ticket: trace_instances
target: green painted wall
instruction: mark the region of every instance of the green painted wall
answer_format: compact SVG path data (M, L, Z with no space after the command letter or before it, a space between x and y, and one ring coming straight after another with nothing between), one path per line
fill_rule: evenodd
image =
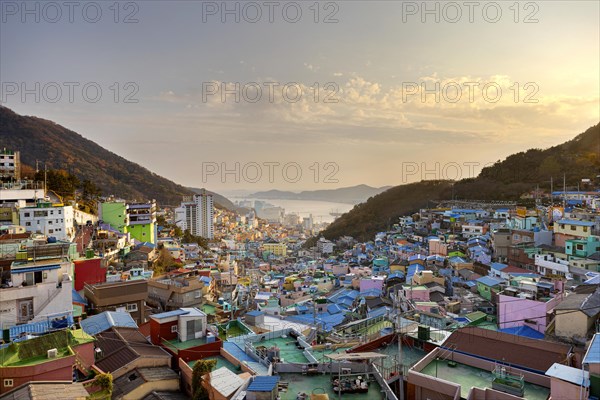
M131 237L141 242L148 242L155 243L155 223L151 223L149 224L131 225L127 227L127 232L130 233Z
M126 230L127 217L126 210L126 204L119 202L109 202L101 204L102 216L102 220L106 223L110 224L113 228L118 230L122 233L127 233Z

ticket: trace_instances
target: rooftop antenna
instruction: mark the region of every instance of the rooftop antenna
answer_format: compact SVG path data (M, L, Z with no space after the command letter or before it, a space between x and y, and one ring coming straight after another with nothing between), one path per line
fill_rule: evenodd
M47 165L48 164L44 163L44 197L48 196L47 195Z
M566 175L567 174L563 173L563 207L566 207Z

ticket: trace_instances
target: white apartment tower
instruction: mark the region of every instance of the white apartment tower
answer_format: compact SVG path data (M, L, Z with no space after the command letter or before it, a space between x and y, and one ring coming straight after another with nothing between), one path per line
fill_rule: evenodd
M214 212L213 199L212 195L203 190L202 193L184 197L183 201L179 207L175 209L175 224L183 230L189 229L190 233L196 236L200 236L209 239L213 239L214 235L214 229L213 222Z

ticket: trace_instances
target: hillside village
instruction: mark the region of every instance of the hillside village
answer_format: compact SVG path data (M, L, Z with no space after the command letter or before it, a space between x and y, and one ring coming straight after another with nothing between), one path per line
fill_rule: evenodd
M20 153L15 149L4 149L0 155L0 330L0 399L41 398L42 394L71 399L300 399L520 399L600 399L600 183L595 176L582 180L575 190L566 187L529 192L527 207L511 201L474 201L444 200L400 217L365 243L346 235L330 241L319 235L324 226L261 202L244 204L245 213L215 207L211 193L199 192L168 206L151 199L120 199L118 194L97 198L95 215L74 199L64 199L40 182L21 177Z

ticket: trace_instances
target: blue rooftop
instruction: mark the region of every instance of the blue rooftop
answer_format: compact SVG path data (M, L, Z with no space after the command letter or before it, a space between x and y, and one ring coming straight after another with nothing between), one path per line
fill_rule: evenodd
M296 311L300 313L301 312L306 312L310 309L305 305L299 305L296 307Z
M503 280L497 279L489 276L485 276L485 277L478 278L476 281L490 287L492 287L504 282Z
M107 330L113 327L121 327L138 328L136 323L129 313L125 312L120 312L106 311L87 318L81 321L80 325L85 332L90 335L94 335Z
M544 334L539 332L532 328L527 326L519 326L515 327L500 329L498 330L501 332L528 338L535 339L544 339Z
M390 309L389 308L384 306L385 307L380 307L368 312L367 317L368 318L372 318L382 316L388 315L387 314Z
M82 296L74 289L72 291L72 300L73 302L82 304L87 305L88 303L86 299Z
M355 290L347 289L343 289L329 296L328 300L332 302L339 302L340 298L347 297L353 300L354 299L359 295L359 292Z
M600 333L594 334L594 335L583 360L583 364L600 364Z
M589 227L594 226L593 222L577 220L567 219L562 219L556 222L559 224L565 224L579 226L585 226Z
M260 311L251 311L246 313L247 316L256 317L266 314L264 312Z
M412 282L412 278L414 274L425 269L422 265L418 264L408 265L407 272L406 280L407 284Z
M316 320L313 314L295 315L288 316L286 320L302 323L308 325L314 325L315 322L320 326L323 331L330 332L335 326L339 325L344 321L345 317L345 312L334 314L329 314L328 312L316 314Z
M276 388L280 378L279 376L256 376L250 384L247 389L248 392L271 392Z
M387 278L388 280L396 278L403 279L404 279L404 273L401 272L401 271L397 271L395 272L390 274Z
M491 268L496 270L501 271L506 268L508 267L508 265L503 263L493 262L491 264Z

